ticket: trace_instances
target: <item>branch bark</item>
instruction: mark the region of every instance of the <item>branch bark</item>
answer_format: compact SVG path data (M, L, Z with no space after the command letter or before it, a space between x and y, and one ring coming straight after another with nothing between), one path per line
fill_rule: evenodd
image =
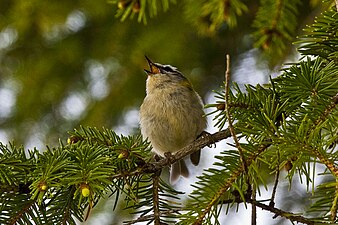
M170 165L175 162L207 146L209 146L227 138L231 137L231 134L229 129L225 129L225 130L220 131L213 134L207 135L202 136L187 146L178 151L177 153L161 159L160 161L156 162L149 163L144 166L142 170L151 173Z
M147 163L135 170L131 171L123 171L123 173L116 174L111 177L111 179L117 179L123 177L134 176L139 174L148 173L154 173L158 171L167 166L169 166L175 162L207 146L213 145L220 141L231 137L230 129L226 129L209 135L204 135L200 137L190 144L183 148L173 155L169 155L165 158L161 158L158 162L151 162Z
M299 222L304 224L311 225L315 225L315 222L312 220L299 215L294 214L290 212L287 212L273 206L263 204L263 203L250 199L247 202L252 204L262 209L273 213L277 216L283 217L291 221ZM328 222L327 224L329 224Z

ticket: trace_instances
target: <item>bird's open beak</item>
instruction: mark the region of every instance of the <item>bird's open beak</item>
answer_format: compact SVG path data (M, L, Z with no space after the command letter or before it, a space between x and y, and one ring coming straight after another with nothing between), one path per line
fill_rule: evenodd
M149 75L157 74L161 72L160 71L158 67L146 56L145 57L148 63L149 67L150 70L144 69L145 72Z

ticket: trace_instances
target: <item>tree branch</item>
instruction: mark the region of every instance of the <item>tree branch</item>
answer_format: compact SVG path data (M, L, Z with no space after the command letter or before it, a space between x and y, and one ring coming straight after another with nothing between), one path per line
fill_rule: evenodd
M160 161L146 164L142 169L144 171L151 173L170 165L175 162L207 146L209 146L227 138L231 137L231 134L229 129L225 129L225 130L220 131L213 134L202 136L190 144L180 150L175 154L161 159Z
M153 176L152 180L153 182L153 203L154 221L154 225L161 225L160 216L160 212L159 197L159 191L160 187L159 182L160 173L155 173Z
M304 223L302 224L312 225L319 224L311 219L300 215L295 214L291 212L285 211L270 204L269 205L262 203L262 200L257 201L257 200L251 198L247 198L249 199L246 199L246 203L249 203L261 209L276 214L272 217L275 218L279 216L289 220L293 222ZM221 204L233 204L234 202L239 203L243 203L243 201L240 197L235 199L230 199L222 201ZM320 224L331 224L330 222L324 223L326 222L321 222Z
M165 158L161 158L159 161L146 163L135 170L129 171L121 171L120 173L112 175L111 179L116 179L124 177L134 176L139 174L148 173L154 173L163 168L170 165L175 162L207 146L209 146L227 138L231 137L230 131L227 127L227 129L208 135L201 136L193 142L180 150L174 155L169 155Z
M236 171L234 171L228 179L224 181L223 185L214 196L212 200L208 203L208 205L200 215L198 215L198 216L193 224L194 225L201 225L205 217L210 211L212 207L216 204L221 197L232 185L237 179L240 175L244 173L244 169L243 167L239 167ZM252 162L256 160L258 156L262 154L271 144L267 144L258 146L257 145L257 149L254 154L247 158L247 165L250 166Z
M248 199L247 202L252 204L262 209L273 213L277 216L283 217L291 221L299 222L302 223L310 225L315 225L315 222L310 219L304 217L290 212L284 211L278 208L276 208L273 206L268 205L261 203L261 202L250 199Z
M126 225L130 225L135 224L141 222L146 222L150 220L154 219L154 215L149 215L145 216L142 216L137 218L137 219L123 223ZM168 215L174 213L176 213L180 210L176 209L175 210L161 211L159 213L160 216Z
M232 117L230 113L229 100L229 95L230 85L229 87L230 81L230 56L228 55L226 55L226 63L225 82L225 109L226 115L228 119L229 129L232 136L236 145L237 150L238 149L241 160L245 175L249 174L248 173L248 169L247 165L242 148L241 147L235 131L233 125L232 121Z

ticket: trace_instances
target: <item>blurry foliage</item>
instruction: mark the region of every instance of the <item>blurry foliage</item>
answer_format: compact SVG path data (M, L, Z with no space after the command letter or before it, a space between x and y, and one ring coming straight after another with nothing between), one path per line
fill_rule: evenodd
M235 61L237 56L253 47L254 43L264 51L274 53L276 48L278 54L270 54L262 61L274 66L288 55L292 38L296 36L295 29L303 19L314 16L312 12L322 5L311 0L312 10L299 11L299 7L308 8L310 3L306 1L293 5L290 16L281 16L282 32L286 29L287 38L278 40L258 33L266 24L260 17L266 6L271 4L267 1L250 1L230 0L198 1L146 0L76 1L0 0L0 90L6 90L7 95L1 98L0 124L2 133L10 140L14 140L19 143L26 143L33 140L42 143L57 143L57 137L64 137L65 131L81 125L114 127L118 124L126 110L139 106L145 94L145 77L142 70L145 66L144 54L159 62L175 65L192 80L197 90L203 95L221 80L225 52L233 55ZM276 40L275 44L271 43L271 49L267 50L263 40L270 42ZM255 36L249 36L253 31L252 22L255 26ZM287 30L288 18L292 22ZM9 92L11 98L7 98Z

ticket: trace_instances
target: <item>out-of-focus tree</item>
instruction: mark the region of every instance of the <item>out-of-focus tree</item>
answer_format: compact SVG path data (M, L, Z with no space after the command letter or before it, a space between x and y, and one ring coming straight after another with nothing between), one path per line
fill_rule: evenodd
M16 143L42 146L47 143L56 143L59 137L65 138L66 131L80 125L115 127L123 117L123 113L138 106L145 94L145 77L142 70L145 66L144 54L148 55L155 61L176 66L188 76L202 95L218 84L221 79L225 51L234 56L233 61L236 62L236 56L255 47L269 55L260 61L273 67L290 56L291 42L304 25L302 21L309 21L324 5L317 1L241 1L237 0L225 1L171 1L125 0L108 2L104 1L48 1L24 0L7 1L3 0L0 3L1 8L0 37L0 57L1 104L0 119L1 133L4 140L15 140Z

